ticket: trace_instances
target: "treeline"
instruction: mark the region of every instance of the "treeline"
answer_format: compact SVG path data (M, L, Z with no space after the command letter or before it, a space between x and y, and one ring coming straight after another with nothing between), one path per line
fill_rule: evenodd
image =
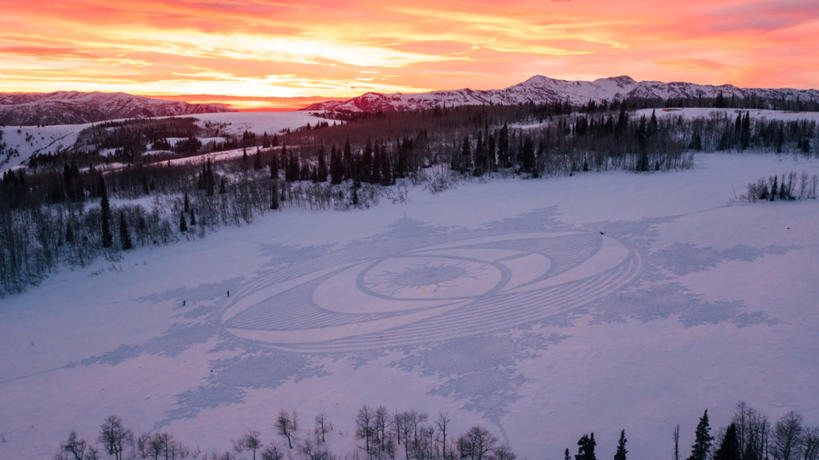
M166 432L150 432L137 435L125 427L119 417L111 416L106 419L95 438L82 438L73 430L60 446L54 460L96 460L101 458L166 460L188 458L227 460L246 458L269 460L298 459L313 460L329 460L337 458L365 458L369 460L513 460L518 457L510 447L487 429L475 425L462 434L453 433L452 421L447 413L439 413L433 420L427 413L416 411L390 411L384 406L371 407L364 405L354 417L356 451L352 453L331 452L332 434L338 431L324 413L319 413L307 427L303 426L297 412L281 411L271 419L270 427L262 431L249 430L232 442L232 448L221 452L204 453L197 447L188 447ZM680 447L680 427L676 426L670 438L673 443L670 457L678 460L819 460L819 427L805 425L802 416L792 410L773 423L762 413L739 402L728 426L712 431L707 409L698 421L690 450ZM567 447L562 453L563 460L598 460L597 443L593 432L580 436L574 455ZM614 460L627 460L629 456L628 441L625 430L621 430L615 449ZM549 448L544 448L541 457L549 456ZM656 452L652 458L666 457ZM339 431L336 440L343 436Z
M816 199L817 195L817 185L819 182L819 178L815 175L809 177L807 173L803 171L801 175L793 172L779 176L773 175L768 177L767 180L763 177L756 182L748 184L747 194L743 197L752 202L761 201L787 201L811 199Z
M285 207L297 207L309 209L346 209L352 207L369 207L384 198L398 203L406 199L406 187L384 187L364 183L355 187L308 181L286 181L284 171L266 168L253 169L251 160L237 160L220 164L219 173L210 161L201 165L138 167L107 175L93 168L82 173L76 165L66 165L62 174L53 173L28 175L22 170L5 172L0 182L0 296L22 291L27 286L39 283L61 263L83 266L102 256L115 261L120 252L143 246L161 245L180 240L201 237L220 226L249 224L256 216Z
M166 432L150 432L136 435L124 425L119 417L111 416L106 419L95 438L85 438L72 431L65 442L60 445L54 460L97 460L101 458L171 460L187 458L197 458L217 460L234 460L240 458L268 460L300 459L311 460L330 460L340 457L331 451L331 435L337 430L324 413L316 415L311 424L304 427L296 411L283 411L271 418L271 425L264 433L251 429L232 442L232 448L219 452L204 453L197 447L188 447ZM383 405L373 408L364 405L354 418L356 451L344 454L342 458L360 458L370 460L392 460L403 458L407 460L514 460L516 456L510 447L485 428L476 425L460 435L452 432L451 419L447 413L441 413L433 420L426 413L413 410L400 412L390 411ZM343 438L340 432L336 439Z
M152 144L158 144L170 149L167 138L191 138L208 133L196 124L197 120L193 118L165 118L163 119L144 119L121 121L99 123L85 129L80 132L74 146L76 150L91 152L108 149L118 150L116 155L123 157L136 157L146 151L148 146Z

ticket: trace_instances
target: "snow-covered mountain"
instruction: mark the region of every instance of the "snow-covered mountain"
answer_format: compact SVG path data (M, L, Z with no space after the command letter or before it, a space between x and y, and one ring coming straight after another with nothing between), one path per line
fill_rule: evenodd
M192 104L132 95L123 93L106 93L94 92L88 93L68 91L47 93L0 93L0 125L49 125L76 124L123 118L153 117L234 111L223 104Z
M722 93L724 97L754 97L794 100L798 97L804 101L819 101L819 90L738 88L732 85L704 85L682 82L636 81L628 76L603 78L592 81L566 81L537 75L521 83L500 90L478 90L466 89L413 94L383 94L370 92L358 97L343 101L329 101L310 105L304 110L327 113L386 112L434 108L440 106L477 105L490 104L511 105L530 102L539 103L550 103L568 101L573 104L586 104L591 100L596 101L635 98L713 98Z

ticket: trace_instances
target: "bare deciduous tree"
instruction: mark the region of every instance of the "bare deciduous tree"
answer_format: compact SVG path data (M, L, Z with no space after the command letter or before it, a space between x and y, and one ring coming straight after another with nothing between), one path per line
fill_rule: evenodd
M815 460L819 459L819 427L806 427L804 431L801 442L803 457L806 460Z
M333 428L332 424L328 421L324 413L319 413L315 418L315 427L314 431L316 436L317 441L321 443L325 443L326 441L325 437L327 433L332 432Z
M447 460L447 438L448 428L451 420L446 412L440 412L436 424L441 437L442 457L443 459Z
M98 456L95 448L89 444L87 440L78 437L75 431L71 431L67 440L65 443L61 444L59 453L56 458L60 460L97 460Z
M287 439L289 449L293 449L293 441L297 427L297 415L295 411L289 416L286 411L282 410L276 420L276 428L279 435Z
M187 457L189 454L188 450L180 443L173 439L171 434L158 432L153 434L145 434L139 437L137 444L138 451L141 457L145 459L153 458L155 460L163 459L164 460L174 460Z
M503 445L498 447L494 450L494 456L496 460L515 460L516 456L512 450L507 446Z
M250 430L238 440L234 442L234 450L239 453L248 450L252 451L252 456L253 460L256 460L256 451L262 447L259 431Z
M467 456L472 460L482 460L487 454L493 450L497 441L495 437L482 427L474 426L464 435L459 440L458 444L462 459Z
M101 425L100 430L99 440L103 445L106 451L109 455L113 455L116 460L122 460L123 451L126 446L133 441L133 435L131 431L124 428L121 421L118 417L112 415Z
M371 439L374 431L373 426L374 412L365 404L359 411L356 420L356 438L365 440L365 451L369 458L371 455Z
M261 453L262 460L284 460L284 455L276 444L271 445Z
M802 433L802 416L791 410L783 416L774 426L773 430L774 450L774 457L778 460L789 460L798 458L800 447L799 443Z

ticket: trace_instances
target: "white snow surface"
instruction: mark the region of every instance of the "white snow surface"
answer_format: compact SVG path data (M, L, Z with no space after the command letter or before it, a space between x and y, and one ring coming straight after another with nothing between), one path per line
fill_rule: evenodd
M699 154L693 170L647 174L615 172L533 180L501 179L464 183L438 194L410 187L408 204L382 203L367 210L319 211L288 209L257 219L251 226L225 228L203 239L129 252L119 262L100 261L88 268L65 269L36 288L0 301L0 452L0 458L51 458L70 430L94 439L104 418L115 413L134 431L167 430L185 444L224 451L249 428L261 431L264 443L281 442L272 430L279 409L298 410L304 439L316 413L325 412L336 428L328 440L333 451L349 459L356 451L352 418L363 404L448 413L458 434L478 423L500 435L523 458L557 458L584 433L595 432L600 458L611 458L621 428L627 431L631 459L669 458L673 426L680 424L683 451L692 444L697 418L708 407L713 428L727 424L736 402L743 399L775 420L791 408L803 413L808 424L818 424L819 352L819 201L746 204L728 198L759 177L793 171L819 174L819 161L787 156L743 154Z
M309 124L313 126L322 121L329 121L332 125L332 121L301 111L289 111L287 112L235 112L215 113L195 115L202 125L209 122L230 124L223 130L228 134L240 135L245 131L255 132L258 136L265 132L269 135L277 134L286 129L294 129Z

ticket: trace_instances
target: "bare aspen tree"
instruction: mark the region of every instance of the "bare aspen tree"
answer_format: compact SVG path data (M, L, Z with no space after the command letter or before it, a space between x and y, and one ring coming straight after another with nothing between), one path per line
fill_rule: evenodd
M485 429L478 426L474 426L464 435L459 439L459 447L462 457L468 457L473 460L482 460L494 449L497 439Z
M124 448L127 444L133 441L133 435L131 431L124 428L120 419L115 416L109 416L100 428L99 440L103 445L107 453L113 456L117 460L122 460L122 456Z
M238 440L234 442L234 449L238 453L248 450L252 451L252 456L253 460L256 460L256 451L262 447L262 444L259 432L250 430Z
M787 460L796 459L799 455L799 443L802 433L802 416L791 410L783 416L774 426L773 432L774 448L774 456L779 460Z
M283 460L285 456L276 444L271 445L261 453L261 460Z
M503 445L496 448L493 453L496 460L515 460L516 456L512 450L506 445Z
M387 420L388 414L386 408L383 406L378 406L375 412L373 425L374 431L374 441L378 448L379 452L383 452L387 447L388 442L387 437Z
M315 418L315 427L314 431L317 439L320 443L326 443L325 436L328 432L333 431L333 426L327 419L325 413L319 413Z
M447 434L449 425L451 420L446 412L440 412L437 419L436 424L441 437L441 446L442 458L445 460L447 459Z
M295 411L289 416L286 411L282 410L276 420L276 424L275 424L278 434L286 439L288 443L288 448L293 449L293 440L295 433L297 430L297 415Z
M356 419L356 435L358 439L363 439L365 442L365 451L369 459L371 456L371 441L373 433L373 423L374 413L366 404L360 409Z
M806 427L805 429L801 441L803 457L806 460L815 460L819 459L819 427Z
M88 441L82 438L78 437L75 431L71 431L67 440L65 443L61 444L59 453L56 458L60 460L98 460L97 451L93 446L89 445Z

